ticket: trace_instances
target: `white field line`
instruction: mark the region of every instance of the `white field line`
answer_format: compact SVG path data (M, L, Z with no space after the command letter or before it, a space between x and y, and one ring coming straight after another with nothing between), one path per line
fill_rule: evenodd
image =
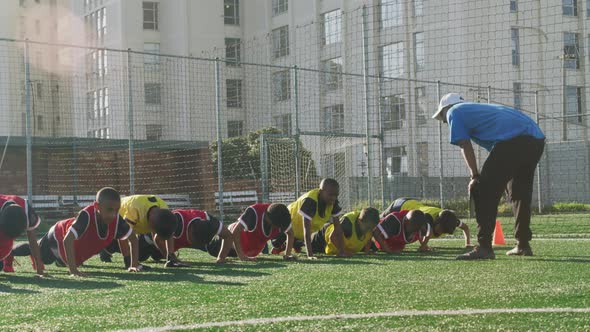
M258 318L220 322L214 322L186 325L155 327L151 327L134 330L121 330L121 332L133 331L144 332L155 332L177 330L237 326L252 325L287 322L300 321L334 320L335 319L355 319L372 318L391 317L410 316L471 315L502 314L543 313L590 313L590 308L499 308L495 309L470 309L448 310L406 310L376 313L354 314L339 314L308 316L293 316L266 318Z

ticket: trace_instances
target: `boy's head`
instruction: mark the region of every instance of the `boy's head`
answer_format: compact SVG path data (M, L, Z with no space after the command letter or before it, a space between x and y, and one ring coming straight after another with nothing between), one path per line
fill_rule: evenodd
M168 209L164 209L155 207L149 212L148 221L149 225L159 238L165 239L169 239L173 234L176 228L176 216Z
M191 247L197 249L204 249L206 245L210 243L213 239L218 229L219 225L218 219L213 216L209 215L209 220L196 220L190 223Z
M338 182L334 179L326 178L321 181L320 185L320 189L319 198L321 200L325 203L329 205L333 205L337 201L339 194L339 186Z
M453 234L456 228L458 223L458 219L456 215L453 211L449 210L444 210L439 213L434 229L434 234L438 236L444 233L449 234Z
M404 219L405 232L412 233L417 232L425 226L426 226L427 222L426 218L423 212L419 210L410 210L406 215Z
M291 223L291 217L288 208L283 204L271 204L267 209L265 214L265 218L269 221L271 225L283 230L287 229Z
M121 204L120 194L114 188L106 187L101 189L97 193L96 200L98 207L98 211L104 223L108 224L116 220L118 216L119 211Z
M378 224L380 219L378 211L375 208L369 207L362 210L359 215L358 222L359 220L359 225L363 233L369 232L373 230Z
M23 208L17 205L13 204L6 207L0 212L0 231L4 233L7 237L12 238L16 238L21 235L26 231L27 225L27 217L25 212Z

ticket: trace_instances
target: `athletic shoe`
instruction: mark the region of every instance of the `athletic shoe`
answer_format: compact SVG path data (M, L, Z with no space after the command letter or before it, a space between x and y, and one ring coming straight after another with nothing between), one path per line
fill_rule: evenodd
M476 246L472 251L456 257L457 260L466 260L487 259L495 259L495 255L493 251L493 249Z
M10 255L5 258L4 261L3 271L9 273L13 273L15 272L13 267L14 257L11 253Z
M530 245L518 245L517 243L517 246L506 253L506 255L511 256L533 256L533 253L531 248Z

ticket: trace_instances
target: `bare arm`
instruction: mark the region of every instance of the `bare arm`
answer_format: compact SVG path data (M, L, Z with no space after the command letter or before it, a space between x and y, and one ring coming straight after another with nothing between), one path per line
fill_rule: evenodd
M374 239L379 243L381 250L382 250L388 253L394 253L394 252L387 244L383 236L380 232L378 229L374 230L373 235Z
M222 240L222 247L218 255L217 260L218 263L224 263L226 260L227 256L232 248L234 244L234 239L232 233L224 226L221 231L219 235Z
M470 140L463 140L458 142L458 143L462 150L462 154L465 162L470 172L470 176L473 178L477 176L478 174L477 163L473 147Z
M72 276L78 276L82 277L87 276L80 272L77 267L75 259L75 250L74 246L75 236L73 232L69 232L66 236L63 241L65 252L66 258L65 256L66 261L69 271Z
M248 260L248 258L244 253L241 244L241 233L244 229L244 227L241 223L237 223L237 225L231 230L233 242L233 246L236 252L236 253L240 260L244 261ZM225 245L225 241L224 239L224 243ZM225 259L225 257L222 258Z
M292 231L292 228L286 232L287 242L284 258L286 260L294 259L296 257L292 255L292 251L295 239L293 229Z
M344 242L344 235L339 218L333 217L334 230L330 236L330 240L334 243L335 246L338 251L338 256L343 257L351 256L352 254L345 251Z
M468 225L464 223L463 223L458 227L463 231L465 239L465 245L466 247L470 247L471 246L470 237L470 231Z
M311 220L308 219L304 217L303 225L304 227L304 237L307 254L308 259L314 259L318 258L314 256L311 243Z
M31 255L35 263L37 275L41 277L44 276L44 265L41 259L40 249L38 244L37 241L34 230L28 230L27 233L28 240L31 252Z

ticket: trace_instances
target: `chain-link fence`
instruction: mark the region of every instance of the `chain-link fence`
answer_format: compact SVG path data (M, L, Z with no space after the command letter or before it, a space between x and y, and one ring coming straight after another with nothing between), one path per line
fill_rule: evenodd
M410 30L410 22L395 23L397 12L415 2L390 1L384 4L325 12L315 21L295 26L284 25L251 40L226 40L226 48L212 49L207 58L5 39L0 41L0 102L2 157L0 164L0 181L4 192L27 195L37 207L60 211L84 202L102 186L113 186L125 194L142 193L161 194L176 206L200 207L227 216L256 201L291 202L299 195L317 186L322 177L334 177L341 185L340 201L346 209L369 204L381 206L398 197L414 197L442 204L467 201L468 172L458 148L448 144L448 128L430 118L443 94L457 91L470 101L514 106L538 121L549 139L535 184L535 201L540 209L561 202L590 203L590 152L583 85L569 83L567 58L550 63L564 66L530 70L531 77L514 78L504 72L518 61L526 67L525 55L550 58L554 52L544 40L563 32L539 34L534 26L515 25L499 5L479 2L469 9L445 8L451 14L461 14L462 28L443 33L426 19L442 20L434 16L435 3L418 9L425 11L412 19L418 28ZM482 8L493 15L495 29L471 31ZM513 29L524 32L517 54L510 52ZM563 78L563 84L540 84L532 78L544 75ZM487 152L477 147L478 166L483 164ZM452 50L460 50L454 59ZM468 63L461 67L453 63Z

